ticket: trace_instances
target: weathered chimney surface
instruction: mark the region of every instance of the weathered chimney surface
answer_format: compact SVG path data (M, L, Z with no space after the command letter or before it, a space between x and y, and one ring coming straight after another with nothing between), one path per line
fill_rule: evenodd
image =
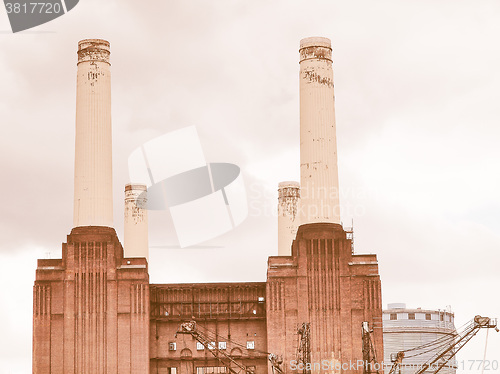
M323 222L340 223L340 216L337 157L336 132L331 43L329 39L320 37L303 38L300 43L300 145L301 179L300 183L301 191L301 224Z
M124 226L124 247L125 257L145 257L149 261L148 232L147 197L147 186L140 184L127 184L125 187L125 203Z
M285 182L280 182L278 186L278 256L290 256L292 243L295 238L299 224L300 219L298 215L299 211L298 208L300 196L300 187L298 182L290 181Z
M110 48L109 42L99 39L87 39L78 42L76 124L75 149L74 223L74 227L83 226L113 226L112 185L112 145L110 63L109 64Z

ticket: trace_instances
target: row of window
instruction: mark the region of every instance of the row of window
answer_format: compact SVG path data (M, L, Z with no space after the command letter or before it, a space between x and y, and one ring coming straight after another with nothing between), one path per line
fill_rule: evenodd
M247 341L246 344L246 349L252 350L255 349L255 342L253 341ZM219 342L218 343L218 349L221 350L226 350L227 348L227 342L221 341ZM176 351L176 343L174 342L170 342L169 345L169 351ZM199 352L200 351L205 349L205 347L202 343L198 342L197 341L196 348ZM213 350L216 346L216 342L212 342L208 345L208 349Z
M223 366L219 366L221 367L197 367L196 370L196 374L220 374L227 373L227 368Z
M223 374L228 372L228 369L225 367L219 366L221 367L197 367L196 370L196 374ZM256 366L247 366L246 368L246 372L249 373L255 373Z
M416 318L416 313L408 313L408 320L415 320ZM398 314L396 313L391 313L390 316L390 320L398 320ZM425 320L432 320L432 316L430 313L426 313L425 316ZM442 314L439 315L440 318L439 319L440 321L444 321L444 315ZM449 316L447 316L446 321L450 322L451 321L451 317ZM404 319L406 318L401 318Z
M259 298L258 302L250 301L252 302L226 303L199 303L195 304L191 303L174 304L170 303L166 304L160 304L152 305L151 311L151 315L155 317L184 316L199 316L197 317L220 315L225 315L229 314L234 315L255 315L261 316L265 315L265 306L264 301Z
M220 367L196 367L196 374L224 374L228 372L227 368L223 366L218 366ZM177 368L175 367L168 367L167 370L168 374L177 374ZM247 372L254 373L255 373L256 366L246 366Z

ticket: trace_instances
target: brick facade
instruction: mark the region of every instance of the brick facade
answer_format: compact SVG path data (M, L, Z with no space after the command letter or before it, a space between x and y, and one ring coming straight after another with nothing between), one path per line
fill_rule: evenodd
M114 229L105 227L78 227L73 229L63 245L62 260L38 260L34 289L33 338L33 373L42 374L113 373L147 373L149 369L149 279L146 260L141 258L123 259L123 250Z
M267 374L267 341L266 318L266 283L221 283L219 284L185 284L151 285L151 329L150 336L151 373L170 374L169 368L176 368L177 374L192 374L197 372L196 367L213 367L222 366L207 349L197 347L196 340L189 335L181 334L176 335L181 323L186 321L195 320L200 331L210 337L217 347L225 342L225 352L230 353L242 365L255 367L255 374ZM253 344L253 349L246 349L247 343ZM169 343L175 343L175 351L170 348Z
M225 343L225 350L243 365L255 369L256 374L264 374L271 371L266 352L283 356L285 373L292 373L289 362L297 358L297 328L305 321L311 325L311 361L355 362L362 359L361 322L368 321L373 328L376 352L383 352L381 321L381 294L376 255L353 255L350 241L340 225L316 223L301 226L292 247L292 256L269 257L267 282L199 284L149 284L146 260L141 258L123 258L123 250L113 229L102 227L75 227L63 245L63 258L59 260L39 260L34 288L33 331L33 373L114 373L203 374L222 366L206 348L199 347L190 335L175 335L182 322L195 320L200 330L213 338L214 344ZM361 373L363 369L351 370L341 371Z
M290 372L290 362L296 359L297 349L297 328L304 322L310 323L311 337L311 363L321 364L326 359L331 367L340 364L349 364L349 368L341 372L349 373L353 372L360 373L362 369L350 370L350 364L363 359L361 326L363 321L367 321L374 330L375 351L383 353L381 286L376 255L353 255L351 247L351 240L346 238L346 234L340 225L328 223L314 223L300 226L292 247L292 257L270 257L268 262L267 299L268 310L267 315L268 347L269 351L282 355L288 372ZM313 368L312 373L319 372L318 368Z

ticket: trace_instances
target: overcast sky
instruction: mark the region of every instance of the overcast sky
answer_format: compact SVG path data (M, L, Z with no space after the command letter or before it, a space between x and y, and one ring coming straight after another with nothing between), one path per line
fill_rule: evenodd
M0 9L0 191L3 195L0 223L0 374L31 372L32 290L37 258L60 258L61 246L72 227L73 177L77 42L85 38L104 38L111 42L115 228L123 240L123 186L128 182L127 159L131 151L150 139L182 127L196 125L208 162L231 162L241 167L247 190L251 214L237 229L194 248L180 249L168 215L150 214L150 282L266 281L267 256L277 254L276 187L281 180L299 180L299 133L298 48L301 37L322 36L332 39L333 51L342 218L348 227L354 219L356 252L378 254L384 304L403 301L410 307L445 309L449 304L456 315L457 328L476 314L500 317L500 170L500 93L500 3L496 1L255 1L179 1L83 0L65 16L26 32L11 34L6 12ZM482 360L486 335L484 330L459 354L459 360ZM500 334L490 332L487 359L500 361Z

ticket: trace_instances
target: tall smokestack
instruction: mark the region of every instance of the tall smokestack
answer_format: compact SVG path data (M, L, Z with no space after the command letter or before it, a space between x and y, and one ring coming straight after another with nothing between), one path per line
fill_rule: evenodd
M147 186L139 184L127 184L125 187L125 203L124 226L124 251L125 257L145 257L149 261L148 232L147 197Z
M113 226L112 185L112 153L110 61L110 43L100 39L89 39L78 42L76 125L75 160L74 222L74 226Z
M303 38L300 43L300 119L301 205L301 224L323 222L340 223L340 211L338 191L338 178L336 132L331 43L329 39L320 37Z
M298 209L300 194L299 182L287 181L289 182L280 182L278 186L278 256L290 256L292 243L295 238L299 224Z

